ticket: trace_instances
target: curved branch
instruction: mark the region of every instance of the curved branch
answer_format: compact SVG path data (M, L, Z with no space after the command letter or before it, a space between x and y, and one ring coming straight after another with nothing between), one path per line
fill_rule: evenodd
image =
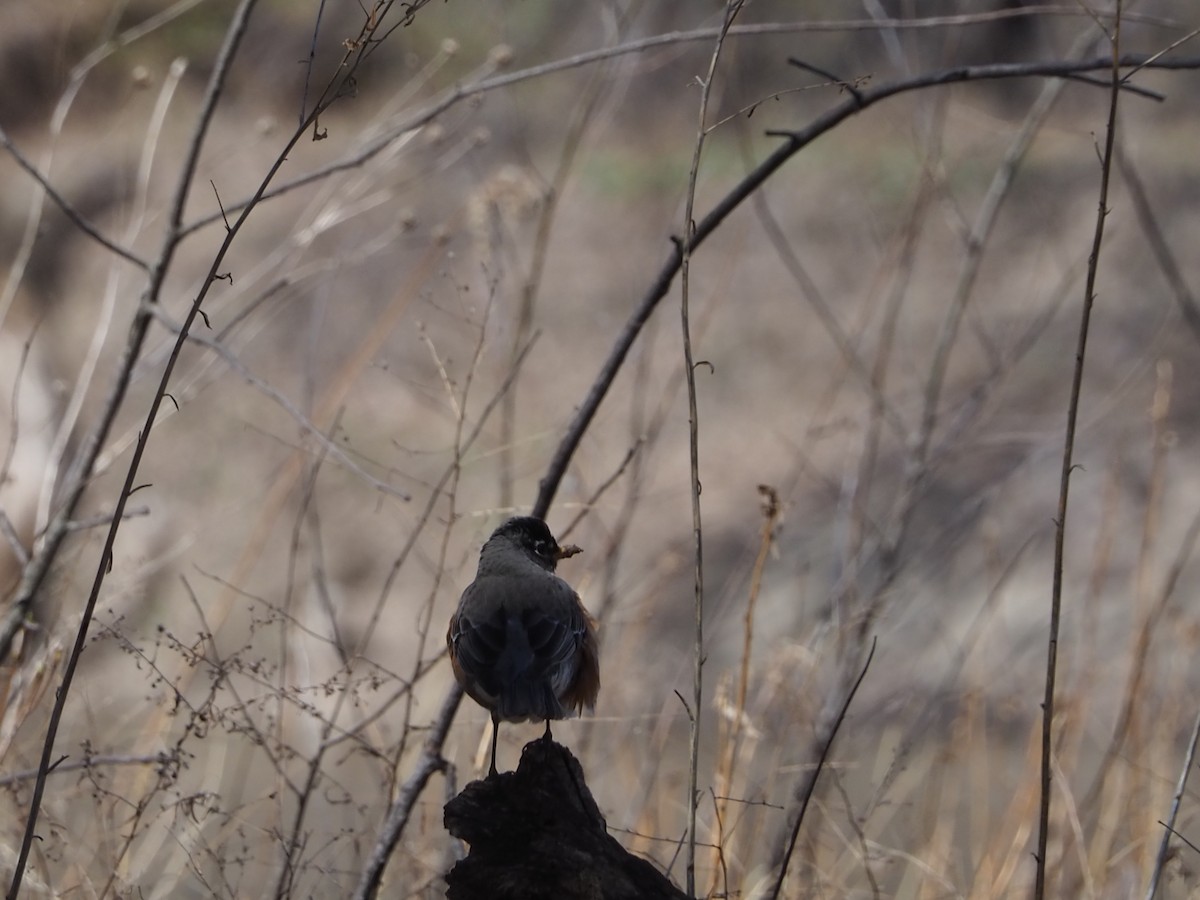
M426 125L462 101L516 84L619 57L644 52L658 47L714 40L719 35L720 28L705 28L654 35L613 46L594 49L504 74L494 74L501 64L499 56L490 57L477 80L456 85L439 98L359 147L351 154L272 188L261 199L272 199L340 172L357 168L373 158L407 134ZM905 30L934 29L986 24L1004 19L1043 16L1076 16L1093 15L1068 6L1044 5L970 14L904 19L761 23L732 27L728 34L737 37L806 33L824 33L886 29ZM221 212L201 216L181 229L184 236L221 219ZM1146 16L1140 19L1148 24L1169 27L1175 23L1158 17ZM228 214L239 211L250 199L246 198L224 208ZM1090 82L1104 87L1104 82Z
M847 119L881 101L914 90L955 83L1037 77L1069 78L1080 73L1113 68L1113 58L1098 57L1074 62L1056 61L957 67L903 79L873 88L863 88L798 131L768 132L786 140L720 200L696 226L687 246L690 251L701 245L733 211L799 151ZM563 439L541 483L532 514L544 518L570 461L636 338L660 300L666 295L682 262L682 240L677 238L666 262L625 325ZM1142 54L1122 56L1116 64L1121 68L1200 69L1200 57L1158 59Z
M4 129L0 126L0 147L7 150L19 167L23 169L46 193L49 198L78 229L108 250L144 271L149 271L150 264L126 248L107 237L62 196L46 177L15 145Z

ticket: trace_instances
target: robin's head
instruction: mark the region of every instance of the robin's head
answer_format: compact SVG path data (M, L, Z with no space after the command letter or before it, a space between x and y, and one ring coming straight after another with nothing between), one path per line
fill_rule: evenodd
M580 548L574 545L560 546L544 521L533 516L522 516L509 519L493 532L485 547L501 545L519 551L549 571L554 571L558 561L581 552Z

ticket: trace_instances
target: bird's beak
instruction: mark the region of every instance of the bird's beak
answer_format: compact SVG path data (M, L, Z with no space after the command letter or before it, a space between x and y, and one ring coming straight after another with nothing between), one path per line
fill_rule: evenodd
M555 555L555 559L560 561L574 556L583 552L582 548L573 544L564 545L559 547Z

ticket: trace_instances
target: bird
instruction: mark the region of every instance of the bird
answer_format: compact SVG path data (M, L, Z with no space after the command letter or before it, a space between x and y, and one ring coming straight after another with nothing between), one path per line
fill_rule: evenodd
M493 725L489 777L495 775L498 722L546 721L545 740L551 740L550 721L568 718L594 706L600 688L599 655L596 625L574 589L554 572L559 561L583 551L574 545L560 546L544 520L531 516L517 516L501 524L483 545L474 581L464 591L447 630L447 645L454 675L466 694L490 712Z

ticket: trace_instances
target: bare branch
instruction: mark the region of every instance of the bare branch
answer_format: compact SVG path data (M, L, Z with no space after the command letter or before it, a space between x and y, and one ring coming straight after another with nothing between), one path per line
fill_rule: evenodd
M51 774L59 774L110 766L123 766L178 765L179 758L167 752L149 755L103 754L89 755L77 760L60 762L52 767ZM0 776L0 788L11 786L34 779L40 774L38 768L13 772Z
M860 98L850 98L819 116L805 128L794 131L773 133L786 140L723 197L697 225L685 244L691 250L699 246L722 224L724 220L788 161L805 147L844 121L878 102L913 90L962 82L1035 77L1064 77L1071 74L1113 67L1112 58L1096 58L1074 62L1045 62L958 67L903 79L860 91ZM675 247L624 326L559 446L542 481L532 514L545 516L568 465L631 347L660 300L666 295L680 267L682 240ZM1200 69L1200 57L1149 60L1145 55L1126 55L1116 62L1122 68L1145 64L1149 68Z
M202 334L187 333L187 340L210 350L221 358L231 370L278 405L313 439L319 444L323 452L328 454L374 489L406 502L412 499L411 494L373 476L355 461L288 397L264 379L252 372L230 348L220 341ZM151 312L170 330L178 335L183 329L155 307Z
M637 54L657 47L715 40L720 32L718 27L690 31L672 32L589 51L502 75L493 75L499 66L495 59L490 59L473 80L458 84L441 97L361 146L348 156L272 188L262 199L272 199L341 171L359 167L406 134L424 126L464 100L520 83L625 55ZM739 37L812 32L835 32L892 28L918 29L955 27L1033 15L1081 16L1086 13L1072 6L1044 6L1002 10L990 13L912 19L769 23L733 27L729 36ZM221 214L213 212L188 224L182 231L186 234L219 220ZM1160 18L1146 17L1147 22L1168 27L1175 23ZM248 198L225 208L232 214L248 202ZM1107 61L1081 70L1086 71L1106 67ZM1060 77L1074 77L1074 72L1065 72Z
M698 780L701 713L703 707L704 621L704 596L701 485L699 470L699 424L695 372L689 315L691 238L696 188L701 158L708 129L708 108L717 66L729 29L742 8L745 0L727 0L722 28L718 34L701 87L697 130L687 184L683 228L685 237L680 246L681 299L680 309L684 372L687 391L689 426L689 489L691 501L694 557L693 707L690 722L687 811L688 832L686 864L686 891L689 896L695 895L696 830L699 799Z
M822 743L820 754L816 764L798 787L795 794L798 802L789 836L778 863L776 880L770 896L771 900L778 900L786 877L791 858L808 805L814 793L817 780L826 763L830 751L851 704L866 675L874 656L877 642L873 640L864 664L857 678L853 683L832 722Z
M1055 527L1054 560L1044 697L1042 707L1041 773L1035 884L1033 896L1037 900L1045 899L1053 745L1053 727L1058 647L1062 601L1066 529L1070 480L1073 469L1074 442L1082 387L1083 373L1101 249L1108 210L1108 194L1116 131L1118 102L1121 91L1121 70L1126 64L1120 56L1119 48L1121 4L1118 0L1112 34L1110 99L1102 161L1097 213L1082 306L1064 440L1058 503Z
M149 263L105 236L63 197L33 163L26 158L11 140L6 131L0 126L0 146L4 147L18 164L34 181L38 183L48 196L77 228L101 245L119 257L125 259L144 271L149 271Z
M29 559L29 555L20 538L11 520L4 510L0 508L0 537L3 537L20 566L26 565Z
M1196 759L1197 749L1200 744L1200 715L1198 715L1194 723L1187 751L1179 773L1168 819L1163 825L1164 830L1155 863L1144 900L1154 900L1160 879L1167 858L1171 835L1176 834L1175 825L1190 771ZM1194 850L1196 845L1189 844Z

